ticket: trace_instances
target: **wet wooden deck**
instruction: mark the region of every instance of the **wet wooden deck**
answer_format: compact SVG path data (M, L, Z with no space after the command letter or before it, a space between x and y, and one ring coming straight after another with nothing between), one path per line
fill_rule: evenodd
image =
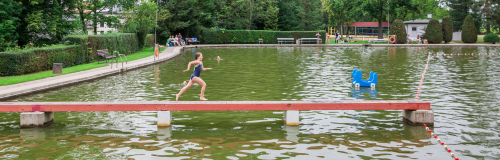
M177 102L171 101L133 101L111 102L0 102L0 112L29 112L40 111L44 112L91 111L265 111L288 110L429 110L432 103L418 100L342 100L338 101L328 100L313 100L311 101L181 101Z

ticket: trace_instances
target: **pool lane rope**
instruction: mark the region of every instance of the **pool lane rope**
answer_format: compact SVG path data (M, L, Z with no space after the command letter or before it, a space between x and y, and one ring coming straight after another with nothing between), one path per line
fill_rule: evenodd
M453 53L451 54L431 54L434 56L449 56L464 55L474 56L477 55L498 55L498 53Z
M426 124L422 125L424 126L427 131L428 131L430 135L434 137L442 146L443 144L443 146L447 152L449 152L452 158L456 159L454 160L459 160L459 158L455 156L455 155L445 144L444 146L444 142L441 141L436 134L433 133L432 130L429 129Z
M418 100L420 91L421 90L421 86L422 86L426 71L428 67L430 59L431 54L428 54L428 57L426 66L422 75L422 76L418 89L415 100Z

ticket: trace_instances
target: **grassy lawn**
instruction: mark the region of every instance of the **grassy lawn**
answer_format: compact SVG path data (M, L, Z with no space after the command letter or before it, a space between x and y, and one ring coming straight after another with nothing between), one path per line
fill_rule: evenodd
M483 37L479 37L478 36L476 44L477 43L485 43ZM464 43L461 41L453 41L451 42L460 43ZM491 43L490 42L490 44L491 44Z
M62 74L52 74L52 70L39 72L25 75L15 76L0 77L0 86L15 84L30 81L42 79L44 78L67 74L76 72L88 70L105 66L108 66L108 64L103 64L102 60L99 65L98 62L96 62L85 64L64 68L63 69ZM128 61L136 60L139 59L154 55L153 54L153 47L150 47L143 50L126 56ZM160 51L162 51L166 48L160 48Z

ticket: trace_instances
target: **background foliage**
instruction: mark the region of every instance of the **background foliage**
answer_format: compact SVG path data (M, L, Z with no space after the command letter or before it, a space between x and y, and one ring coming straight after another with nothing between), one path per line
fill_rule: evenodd
M465 19L461 28L462 28L462 41L465 43L476 43L477 41L477 36L476 27L474 23L473 17L470 15L468 15Z
M453 37L453 24L452 20L449 16L442 18L442 27L443 39L445 42L446 43L451 42Z
M52 68L53 63L63 63L63 67L68 67L85 63L93 62L98 60L97 50L106 49L112 53L113 51L117 51L121 54L127 55L140 50L137 35L132 33L112 33L114 34L98 35L90 35L86 36L82 35L74 36L66 36L63 40L66 44L62 44L46 47L10 51L8 52L0 52L0 76L8 76L25 74L53 69ZM149 35L146 39L153 39L153 35ZM148 43L153 43L152 41L148 41Z
M485 34L484 41L485 42L487 42L495 44L496 42L500 42L500 38L497 34L491 33L486 35Z
M430 43L433 44L440 43L443 41L443 37L442 26L437 19L431 19L428 24L426 30L425 39L427 39L429 44Z
M393 23L391 27L391 33L395 34L396 36L396 43L399 44L403 44L407 41L406 40L407 35L404 23L401 19L396 19Z
M300 38L316 38L315 34L319 32L324 45L326 36L325 38L326 31L273 31L251 30L205 30L200 37L201 43L210 44L257 44L259 38L262 38L264 43L269 44L277 44L277 38L293 38L296 40Z

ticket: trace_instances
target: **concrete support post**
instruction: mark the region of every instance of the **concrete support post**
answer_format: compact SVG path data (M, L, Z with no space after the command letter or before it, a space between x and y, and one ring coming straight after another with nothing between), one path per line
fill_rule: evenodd
M170 126L172 121L172 116L171 111L158 111L157 116L157 126L164 126L162 127Z
M284 119L285 125L286 125L295 126L293 125L298 126L299 124L299 111L297 110L285 110L284 113Z
M52 123L53 123L53 112L24 112L20 114L20 122L21 128L41 127L48 125Z
M433 126L434 124L434 115L432 111L430 110L404 110L402 114L403 114L403 121L407 122L412 125L421 125L425 124L429 126Z

